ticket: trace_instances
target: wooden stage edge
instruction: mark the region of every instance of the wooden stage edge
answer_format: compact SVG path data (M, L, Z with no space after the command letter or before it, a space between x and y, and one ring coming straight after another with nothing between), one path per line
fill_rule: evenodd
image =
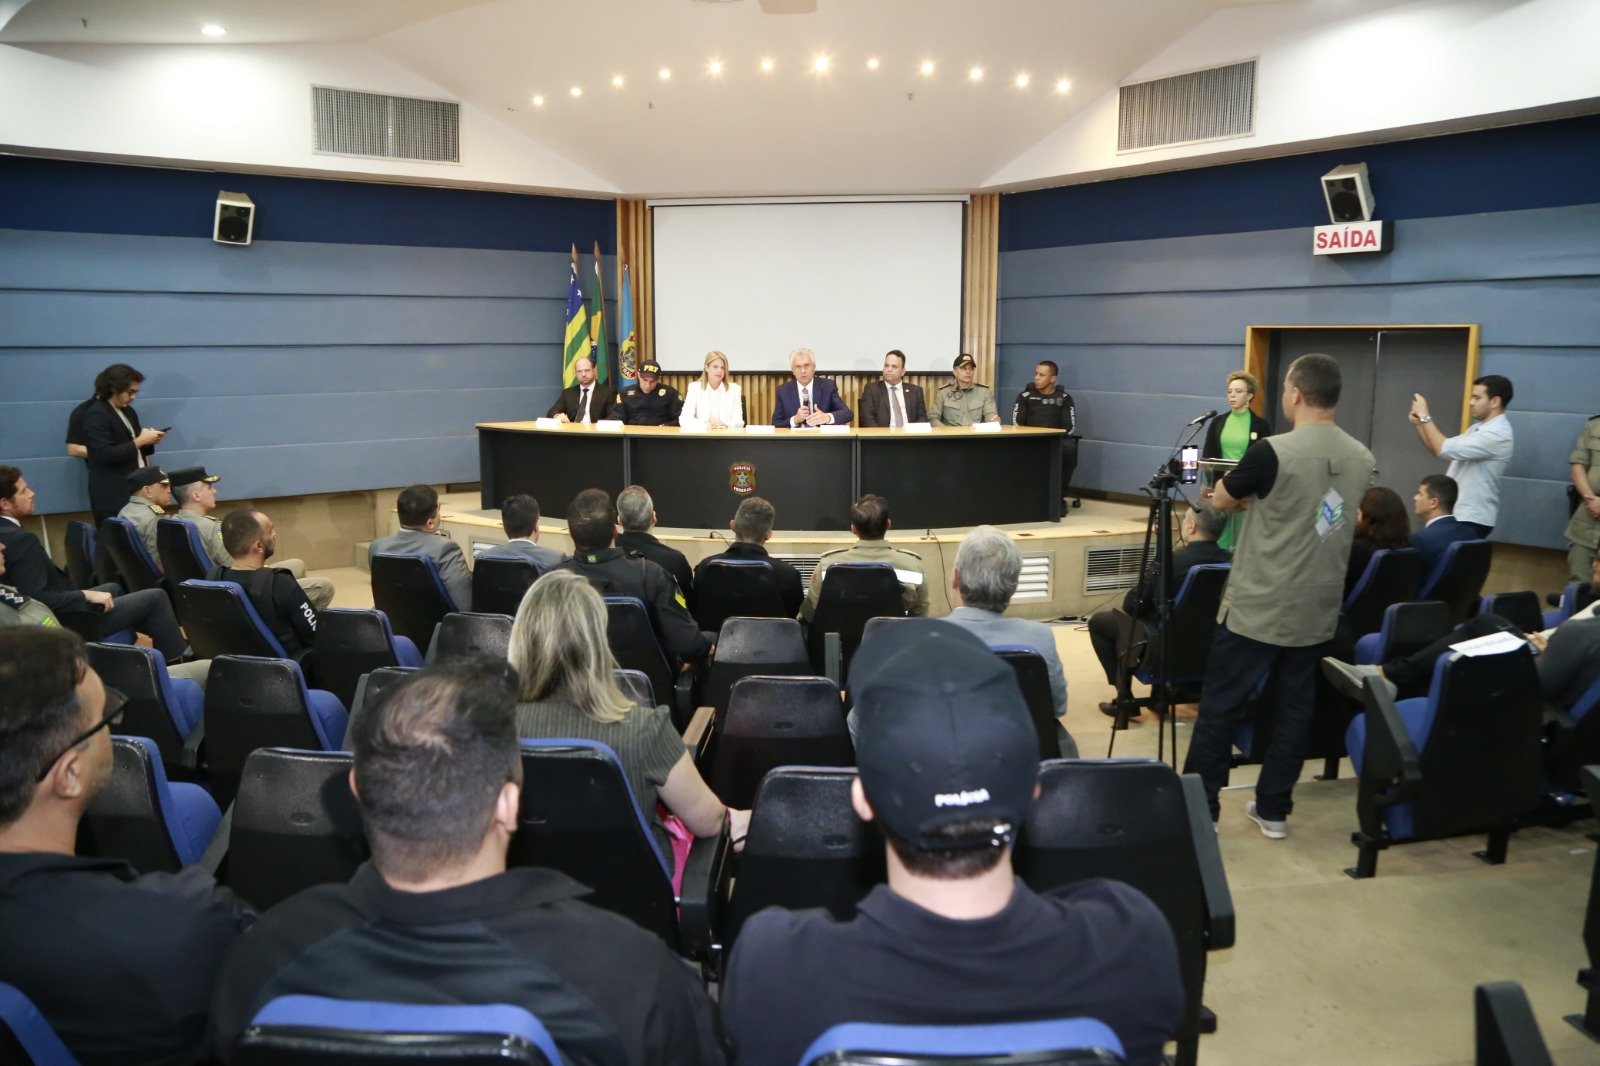
M1137 570L1137 555L1143 544L1148 509L1141 505L1086 499L1082 507L1069 510L1059 523L1026 523L1001 526L1012 535L1024 557L1023 582L1008 614L1041 620L1080 615L1120 603ZM930 615L937 617L950 612L949 576L959 544L971 527L890 530L889 542L920 554L929 580ZM506 541L497 510L483 510L477 493L462 492L441 496L441 531L459 543L470 558L483 549ZM776 530L767 547L772 554L788 558L808 577L818 555L854 542L848 531L822 532ZM732 534L727 530L660 527L652 531L659 539L684 553L691 563L723 551ZM540 523L540 542L570 554L572 547L563 518L544 516Z

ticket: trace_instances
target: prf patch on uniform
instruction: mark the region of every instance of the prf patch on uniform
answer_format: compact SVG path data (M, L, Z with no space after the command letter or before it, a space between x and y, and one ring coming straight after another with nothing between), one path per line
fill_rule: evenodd
M1315 525L1316 531L1319 537L1325 538L1344 524L1345 518L1345 502L1342 496L1331 487L1318 504Z

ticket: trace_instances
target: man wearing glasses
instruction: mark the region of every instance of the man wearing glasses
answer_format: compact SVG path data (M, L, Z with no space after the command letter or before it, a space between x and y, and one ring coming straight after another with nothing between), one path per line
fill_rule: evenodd
M210 993L224 956L254 916L202 869L193 866L178 873L140 875L124 861L76 857L75 840L81 815L112 772L111 730L121 720L124 696L106 688L88 665L81 639L63 629L31 627L0 629L0 946L0 981L16 986L32 1000L80 1063L188 1063L207 1061L206 1026Z

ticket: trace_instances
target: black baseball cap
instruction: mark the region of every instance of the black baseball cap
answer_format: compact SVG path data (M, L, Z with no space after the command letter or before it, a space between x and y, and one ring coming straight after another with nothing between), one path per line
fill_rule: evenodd
M911 619L880 627L859 646L849 673L858 724L857 761L862 787L877 819L888 832L922 850L939 850L983 844L1008 844L1030 812L1039 758L1038 740L1013 670L971 632L943 620ZM937 832L956 823L977 821L985 824L966 837L954 838Z
M962 367L964 365L976 366L976 362L972 355L966 353L962 353L953 361L953 369Z
M170 482L169 476L158 467L154 466L148 466L134 471L125 476L125 482L132 489L136 491L140 488L154 484Z
M660 376L661 372L660 366L653 361L644 363L638 367L638 372L640 376L649 375Z

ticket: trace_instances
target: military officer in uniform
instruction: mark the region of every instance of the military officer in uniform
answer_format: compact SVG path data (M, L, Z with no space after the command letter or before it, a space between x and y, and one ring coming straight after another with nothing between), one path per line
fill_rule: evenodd
M174 498L179 508L177 516L195 526L199 531L212 565L231 569L233 560L222 543L222 522L210 514L218 507L215 485L221 477L209 474L203 466L172 471L170 477ZM334 592L333 583L327 578L306 576L306 563L298 558L273 560L273 568L289 571L303 589L314 610L320 612L330 605Z
M173 504L173 496L168 476L158 467L151 466L138 469L126 476L125 480L133 493L117 516L128 520L134 525L157 567L161 567L157 544L157 521L166 516L165 508Z
M867 493L853 504L850 512L851 532L858 538L857 543L847 548L831 550L822 555L813 574L800 615L802 621L809 623L813 616L819 599L824 572L829 565L841 562L887 563L893 566L900 581L906 614L913 616L926 616L928 608L928 588L921 557L916 553L889 545L884 537L892 525L888 503L883 497Z
M1578 497L1577 506L1565 530L1565 536L1569 543L1569 570L1573 581L1584 582L1590 581L1591 562L1600 546L1600 413L1588 419L1580 433L1574 449L1569 457L1572 488Z
M660 382L661 369L656 362L647 362L640 366L638 384L624 389L618 402L622 421L630 425L678 425L683 405L683 398L671 385Z
M985 385L975 384L976 362L970 354L963 353L953 362L954 381L939 387L929 413L929 421L936 426L968 426L981 422L1000 422L992 390Z

